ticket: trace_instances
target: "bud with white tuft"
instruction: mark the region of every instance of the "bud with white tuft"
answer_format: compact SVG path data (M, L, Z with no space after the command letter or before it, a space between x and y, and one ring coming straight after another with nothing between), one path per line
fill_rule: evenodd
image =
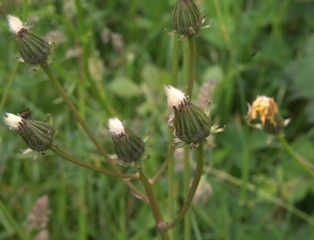
M50 147L53 146L53 140L55 133L54 129L46 122L38 121L34 120L30 120L20 115L16 115L11 113L5 113L3 119L5 124L9 126L10 129L17 130L30 149L42 153Z
M167 98L168 106L172 109L174 106L177 107L182 103L187 96L181 91L169 85L167 85L164 87Z
M18 130L18 129L20 125L21 123L22 125L23 119L23 118L17 115L10 113L5 113L4 118L3 116L4 123L8 126L9 126L10 129Z
M141 157L145 149L145 145L142 139L134 134L134 133L124 126L122 122L119 119L115 118L111 118L108 122L108 127L111 134L117 156L121 160L128 163L139 160Z
M11 15L7 15L7 19L10 31L16 36L18 36L22 37L23 35L23 33L27 32L29 28L28 28L26 24L23 24L23 23L20 18Z
M48 42L44 39L35 35L30 32L29 27L21 21L17 16L7 15L7 19L10 31L12 32L16 39L18 44L20 54L24 62L31 64L43 64L45 63L50 52L50 46Z
M109 130L113 136L117 136L123 134L125 134L125 129L121 121L117 118L110 118L108 122L108 123Z
M189 97L181 91L171 86L165 86L165 90L167 97L168 101L168 105L171 109L172 112L169 119L171 125L174 129L174 135L179 139L186 143L194 145L199 143L204 140L209 136L211 127L210 118L201 110L198 107L191 103Z

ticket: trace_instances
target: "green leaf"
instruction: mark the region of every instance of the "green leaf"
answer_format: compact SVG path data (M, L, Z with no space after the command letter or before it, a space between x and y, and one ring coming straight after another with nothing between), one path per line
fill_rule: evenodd
M131 79L124 77L118 76L109 86L110 91L112 91L112 93L120 97L125 98L129 98L136 97L141 95L141 92L139 86L133 82L132 81Z

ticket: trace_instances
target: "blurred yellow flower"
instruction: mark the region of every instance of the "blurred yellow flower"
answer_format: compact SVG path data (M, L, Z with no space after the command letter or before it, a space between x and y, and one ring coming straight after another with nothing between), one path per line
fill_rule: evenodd
M272 134L277 134L281 132L282 132L284 126L288 125L289 120L283 120L278 110L278 108L277 104L273 98L265 96L257 96L252 105L248 105L249 110L248 111L246 118L249 125L256 128L261 129L267 133ZM251 122L255 120L260 120L262 124L254 124Z
M257 96L252 105L249 105L249 110L247 116L249 121L255 120L259 117L261 121L263 126L265 125L265 121L267 120L275 126L277 126L277 122L275 120L275 114L278 113L278 108L277 104L274 99L266 96Z

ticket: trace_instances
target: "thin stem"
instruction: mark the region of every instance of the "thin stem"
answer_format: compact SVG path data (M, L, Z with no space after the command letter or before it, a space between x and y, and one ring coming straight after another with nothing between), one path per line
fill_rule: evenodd
M178 34L174 34L173 40L172 59L172 73L171 71L172 82L173 86L177 86L178 74L179 56L178 50L179 42L179 36Z
M190 150L189 145L185 145L187 146L184 146L184 152L183 161L184 165L183 172L183 196L187 196L189 192L190 182L191 173L190 160ZM191 221L189 212L187 209L187 211L184 218L184 240L189 240L191 235Z
M45 63L41 65L43 66L42 67L45 72L53 85L61 96L81 126L86 133L94 144L101 155L103 155L107 161L111 166L112 167L114 167L114 163L111 159L107 157L107 155L105 151L92 132L88 126L86 122L81 116L74 105L70 98L67 95L65 91L58 81L54 76L49 65Z
M130 180L125 180L124 182L131 192L134 197L138 199L148 203L149 201L149 200L148 196L144 194L134 185L130 182L128 181Z
M193 86L195 79L195 62L196 58L195 57L196 53L195 42L195 37L193 36L188 36L187 39L187 47L185 44L185 49L184 53L185 57L184 65L186 76L186 92L188 96L192 97L193 87ZM189 158L190 149L186 146L184 149L184 193L186 196L189 192L190 176L191 174ZM189 240L191 236L191 223L188 211L188 207L185 214L184 223L184 238L185 240Z
M169 223L161 225L161 229L167 230L175 226L182 221L191 204L197 188L201 178L203 172L204 162L204 150L203 143L200 143L199 147L196 150L196 161L197 161L195 173L189 192L182 207L175 218L175 219Z
M167 215L168 219L173 219L175 215L175 206L177 194L176 195L177 191L175 191L175 178L174 180L175 172L175 163L173 160L173 155L175 150L172 139L173 137L173 128L168 126L168 147L169 151L167 157L167 159L164 163L165 167L168 166L167 171L168 194L167 203L167 207L168 213ZM172 58L171 67L171 77L173 86L177 86L178 82L179 55L179 50L178 52L179 44L179 34L174 34L173 38L172 53L171 60ZM169 233L171 239L176 239L176 232L173 228Z
M193 87L193 86L195 79L195 60L196 52L195 41L195 37L193 36L189 36L188 38L189 56L188 76L187 89L187 95L191 97L192 97Z
M83 169L79 169L78 175L78 180L79 184L78 189L78 206L79 204L78 213L78 226L77 237L75 237L79 240L83 240L87 239L87 235L88 223L87 225L88 220L87 219L88 211L86 211L87 206L86 181L86 177L83 171Z
M169 146L170 144L169 149L166 160L163 163L157 172L154 177L153 177L149 180L151 184L153 184L157 182L161 177L161 176L166 168L170 163L172 159L174 151L175 151L175 148L173 146L171 141L170 140Z
M293 150L289 144L286 140L283 134L278 134L277 137L279 141L290 156L308 172L313 176L314 176L314 169L311 167L310 167L308 162L302 159L298 156L297 155Z
M167 229L161 229L160 226L164 223L158 204L151 185L148 179L145 175L140 165L138 167L139 177L146 191L149 202L156 224L158 232L159 233L162 240L165 240L170 239L168 234Z
M114 172L119 172L113 161L113 160L108 157L106 152L101 145L94 136L92 132L85 121L80 115L76 108L69 97L67 95L65 91L58 81L54 76L49 65L46 63L42 63L42 67L53 85L62 97L65 102L77 120L96 147L97 149L100 153L114 170L116 171ZM145 201L147 201L147 197L142 193L130 182L126 181L125 183L131 191L135 197L136 197Z
M115 172L112 171L104 168L95 166L86 162L67 153L62 150L56 146L52 146L51 149L53 151L58 155L66 160L71 162L75 164L83 167L109 176L113 176L121 178L130 179L138 179L140 175L136 174L126 174Z
M169 159L170 160L167 165L168 167L167 171L168 189L168 197L167 201L168 211L168 219L173 219L174 217L175 211L174 213L174 208L176 200L176 196L175 185L174 175L175 171L175 163L173 157L173 156L175 149L173 146L173 144L170 136L171 136L173 130L169 128L169 139L168 148L173 151L170 153L172 154L168 153L167 160ZM171 239L175 239L174 235L175 237L176 232L173 231L175 230L171 230L170 232L169 230L169 234L171 238Z

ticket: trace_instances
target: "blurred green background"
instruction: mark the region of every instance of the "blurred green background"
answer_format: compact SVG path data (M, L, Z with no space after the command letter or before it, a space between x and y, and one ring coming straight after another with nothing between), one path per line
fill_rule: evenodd
M285 130L285 134L295 151L314 164L314 90L314 0L259 1L249 0L197 0L197 4L209 23L213 21L212 28L202 30L197 40L196 81L192 101L201 104L207 98L213 102L212 118L214 123L226 126L226 130L212 138L216 148L206 150L206 167L204 175L201 196L192 207L191 218L193 239L314 239L314 180L284 152L276 140L269 142L266 133L248 127L244 119L247 109L247 103L253 101L257 95L267 95L275 98L284 117L292 120ZM19 16L31 26L32 31L48 38L56 45L50 57L56 75L98 138L110 154L114 151L106 127L109 116L104 109L104 94L126 125L143 136L150 131L147 153L151 158L142 162L146 171L151 177L165 157L167 146L167 114L166 99L163 89L164 84L171 84L171 53L173 36L165 33L164 29L171 33L171 14L175 0L148 1L132 0L81 0L64 1L60 0L30 1L0 0L0 7L0 113L10 112L16 113L29 106L33 119L45 119L48 112L54 116L54 125L60 127L55 143L72 154L95 164L103 164L94 147L77 123L42 71L29 72L30 66L16 62L17 48L14 38L7 28L6 14ZM24 235L35 236L36 230L29 230L27 219L35 200L44 195L48 195L50 211L48 229L51 239L158 239L148 205L135 199L120 181L75 166L48 152L33 162L32 155L21 155L18 151L26 147L16 132L10 130L1 122L0 132L0 239L20 239ZM154 186L162 209L166 206L166 177ZM180 189L182 182L180 153L176 153L176 190L179 196L178 209L182 200ZM177 239L182 239L182 226L177 226ZM179 80L179 87L183 89L185 85ZM179 79L183 76L180 70Z

